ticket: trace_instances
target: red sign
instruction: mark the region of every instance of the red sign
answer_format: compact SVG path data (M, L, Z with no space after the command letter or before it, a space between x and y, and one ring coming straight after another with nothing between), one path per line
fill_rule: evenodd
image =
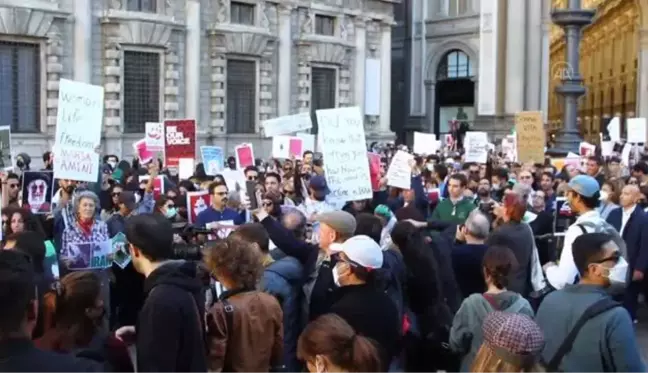
M187 200L187 216L189 224L193 224L196 220L199 213L205 210L210 206L211 202L211 197L208 193L208 191L199 191L197 192L187 192L186 196Z
M156 177L156 178L153 182L153 194L154 198L156 198L165 193L164 186L164 177L166 176L160 175ZM149 182L148 181L151 177L147 175L141 175L143 176L139 176L139 183L143 183L145 181Z
M368 152L369 167L372 186L373 191L380 191L380 180L381 176L380 167L380 155L372 152Z
M133 146L137 154L141 164L143 165L148 163L152 160L154 159L155 155L156 154L149 150L144 139L141 140L133 144Z
M168 167L179 167L179 158L187 158L196 159L196 122L192 119L179 119L177 120L164 120L165 140L165 165Z
M241 144L235 148L235 152L239 170L240 169L244 169L246 167L254 165L254 158L253 149L251 144Z

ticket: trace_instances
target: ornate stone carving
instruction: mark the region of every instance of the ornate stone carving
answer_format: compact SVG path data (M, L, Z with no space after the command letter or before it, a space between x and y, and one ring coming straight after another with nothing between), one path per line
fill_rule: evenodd
M301 14L300 31L302 36L312 34L314 30L314 15L310 9L305 9Z
M260 12L259 10L260 16L260 22L259 26L264 29L269 29L271 24L268 13L273 11L273 8L269 6L269 4L265 2L261 2L260 4L259 2Z
M229 0L218 0L218 5L217 22L221 23L225 23L229 22L229 15L230 13L229 8L230 4Z

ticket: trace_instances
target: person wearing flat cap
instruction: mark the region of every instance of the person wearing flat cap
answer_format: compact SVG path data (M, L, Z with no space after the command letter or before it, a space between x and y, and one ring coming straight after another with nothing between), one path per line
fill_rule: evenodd
M337 291L338 299L329 311L338 315L351 325L356 332L375 341L381 357L383 371L388 371L391 362L400 349L400 342L401 330L399 313L394 303L379 285L379 280L383 263L383 253L379 244L369 236L359 235L351 238L342 243L334 243L329 246L329 250L337 262L333 270L334 283L339 287Z
M331 258L330 245L334 243L343 243L354 235L356 228L356 220L350 213L342 211L335 211L318 214L315 218L319 224L318 239L316 244L297 239L293 233L281 225L281 223L274 219L263 209L257 209L254 214L267 231L270 239L282 252L299 260L304 268L305 283L304 288L305 296L302 302L307 302L302 309L306 310L306 319L310 321L328 312L336 299L337 287L334 281L333 269L336 263L335 258Z

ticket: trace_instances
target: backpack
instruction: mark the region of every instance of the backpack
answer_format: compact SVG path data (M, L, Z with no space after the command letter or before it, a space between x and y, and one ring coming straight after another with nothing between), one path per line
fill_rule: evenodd
M620 303L616 302L611 299L606 297L594 303L587 308L577 321L567 336L560 345L557 351L545 366L547 372L556 372L558 369L565 355L570 352L574 342L584 324L591 319L601 314L617 307L621 307Z
M583 234L592 233L603 233L607 234L612 237L612 241L617 245L624 259L628 260L627 252L627 248L625 242L615 227L610 224L606 220L602 220L598 223L587 221L582 223L578 223L577 226L582 230ZM590 231L589 231L585 228L590 228Z

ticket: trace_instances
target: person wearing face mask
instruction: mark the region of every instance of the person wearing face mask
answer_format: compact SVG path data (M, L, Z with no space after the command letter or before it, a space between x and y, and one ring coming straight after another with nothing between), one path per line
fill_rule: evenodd
M601 233L585 233L574 239L570 252L581 281L577 284L551 293L542 302L536 315L536 322L544 332L545 344L542 356L547 365L547 371L580 371L599 372L610 371L623 372L646 371L636 339L632 321L627 311L611 299L609 289L616 287L624 287L627 279L628 264L609 234ZM569 348L559 355L557 353L565 341ZM571 333L575 334L574 340L566 340Z
M133 372L134 370L126 345L103 329L105 310L105 306L101 297L101 282L99 277L91 271L80 271L67 274L56 286L56 290L51 291L45 295L45 334L35 341L35 345L41 349L61 353L78 353L85 350L105 358L108 365L116 372Z
M393 359L400 351L401 328L399 314L395 304L384 291L383 287L378 285L383 263L383 254L380 245L368 236L358 235L347 240L343 243L331 244L330 249L331 253L338 258L333 271L333 280L338 288L338 299L330 309L330 312L336 314L346 321L358 333L375 341L380 354L383 371L387 371Z
M16 158L16 164L17 168L24 172L25 171L29 171L30 169L31 158L28 154L24 153L19 153Z

